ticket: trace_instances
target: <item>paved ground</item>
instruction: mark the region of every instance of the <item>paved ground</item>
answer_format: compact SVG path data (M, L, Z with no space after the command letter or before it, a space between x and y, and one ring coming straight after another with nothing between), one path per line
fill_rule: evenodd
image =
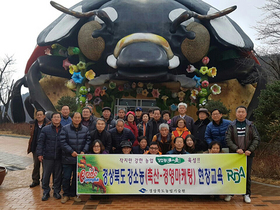
M254 209L280 210L280 187L253 182L252 187L252 204L244 204L242 196L234 196L231 202L215 201L206 197L194 197L194 201L192 202L187 201L186 196L100 196L96 196L94 200L89 200L89 196L81 196L82 200L82 203L77 203L72 200L65 204L61 204L60 200L56 200L52 197L46 202L41 201L42 191L40 186L31 189L29 186L31 184L32 160L31 154L27 155L26 151L28 139L3 136L0 136L0 166L6 166L10 169L3 183L0 187L0 210L13 209L41 209L45 210L58 209L63 209L67 210L76 209L95 209L99 210L104 209L127 209L131 210L156 209L164 209L168 210L173 209L217 209L225 209L229 210L240 209Z

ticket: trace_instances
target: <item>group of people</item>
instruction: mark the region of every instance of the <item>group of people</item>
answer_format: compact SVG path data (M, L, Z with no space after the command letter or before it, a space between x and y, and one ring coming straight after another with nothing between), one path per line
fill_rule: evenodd
M49 185L51 173L53 176L53 196L57 199L61 199L61 203L66 203L72 196L76 202L82 201L76 194L76 159L78 154L156 154L160 155L171 154L212 153L220 153L224 151L228 151L233 153L244 154L247 156L247 178L246 195L244 195L244 201L250 204L250 186L251 182L250 175L254 152L258 145L260 140L259 135L254 125L246 119L247 113L246 107L240 106L236 108L236 119L232 122L222 118L223 115L219 109L211 110L210 114L206 108L200 108L197 112L198 120L194 121L190 116L186 115L187 108L187 104L183 103L178 103L178 115L171 118L170 112L166 110L162 112L159 108L155 108L147 112L143 112L142 108L138 107L134 110L128 111L124 108L119 108L117 116L113 118L111 109L108 107L104 107L100 118L95 117L93 113L93 106L89 104L83 108L82 113L76 112L70 117L70 110L68 106L63 106L60 113L56 112L52 113L50 121L47 119L43 110L36 110L36 118L31 127L31 137L29 142L28 153L32 151L34 163L32 177L33 182L29 187L34 187L40 184L40 163L43 163L43 174L42 181L43 195L42 200L45 201L50 197L50 189ZM225 200L229 202L233 196L226 196ZM61 184L63 191L63 199L60 194ZM210 122L210 115L211 113L212 122Z

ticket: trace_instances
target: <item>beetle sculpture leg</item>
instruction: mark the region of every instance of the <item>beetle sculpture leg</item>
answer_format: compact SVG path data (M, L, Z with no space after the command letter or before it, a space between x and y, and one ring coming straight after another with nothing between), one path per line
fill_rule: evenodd
M25 118L23 106L21 99L20 91L20 87L24 84L29 88L30 98L30 103L33 104L36 109L43 109L46 111L55 111L55 108L52 103L46 95L40 85L39 81L41 78L41 73L71 79L71 74L63 68L63 60L65 60L65 57L55 56L41 56L33 63L25 77L18 80L13 90L13 94L14 96L11 102L12 110L12 114L14 122L25 122ZM27 112L30 114L30 105Z

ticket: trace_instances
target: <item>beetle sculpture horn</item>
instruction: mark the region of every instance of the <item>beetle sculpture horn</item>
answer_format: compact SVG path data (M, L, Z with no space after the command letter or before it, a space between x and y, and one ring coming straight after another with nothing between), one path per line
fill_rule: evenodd
M53 1L50 1L50 4L55 8L60 11L69 15L71 15L78 18L87 18L92 16L96 16L100 18L106 25L109 33L112 34L113 34L113 28L114 24L106 12L102 10L95 10L83 13L74 11L63 6Z
M237 7L238 6L233 6L228 8L227 8L223 10L212 14L206 15L202 15L192 11L187 11L183 12L180 16L175 19L172 24L170 30L171 33L175 33L180 24L185 21L193 17L202 20L210 20L227 15L228 14L235 10Z

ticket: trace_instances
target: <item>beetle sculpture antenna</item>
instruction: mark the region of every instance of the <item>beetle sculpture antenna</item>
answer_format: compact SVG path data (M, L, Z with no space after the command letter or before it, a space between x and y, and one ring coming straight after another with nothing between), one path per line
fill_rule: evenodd
M185 21L193 17L202 20L211 20L220 17L224 16L234 11L237 7L238 6L234 6L227 8L223 10L212 14L206 15L202 15L192 11L187 11L183 12L180 16L175 19L172 24L170 30L171 33L175 33L177 30L180 24Z
M53 7L62 12L69 15L79 18L87 18L92 16L96 16L100 18L106 25L109 33L112 34L113 34L113 28L114 24L106 12L102 10L95 10L83 13L72 10L65 7L53 1L50 1L50 3Z

